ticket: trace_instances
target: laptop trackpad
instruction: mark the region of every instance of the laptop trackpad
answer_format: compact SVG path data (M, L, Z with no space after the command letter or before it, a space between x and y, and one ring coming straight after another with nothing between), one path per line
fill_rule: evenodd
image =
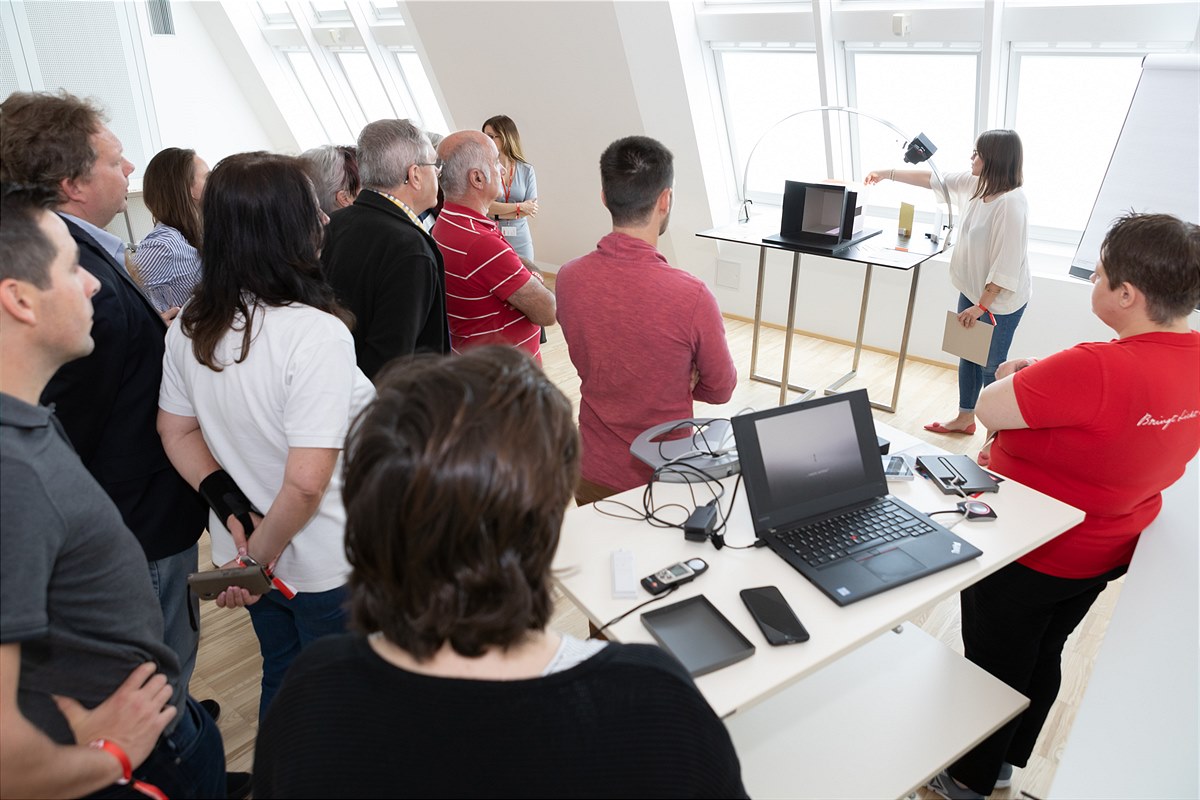
M897 548L876 553L856 560L884 582L892 582L906 578L923 569L923 564L905 552Z

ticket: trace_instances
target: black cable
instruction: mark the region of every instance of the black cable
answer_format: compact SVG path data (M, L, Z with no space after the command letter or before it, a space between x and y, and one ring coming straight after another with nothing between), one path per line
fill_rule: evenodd
M707 438L707 429L716 422L729 420L714 419L702 425L695 424L692 420L684 420L679 422L659 435L657 443L659 458L663 460L664 464L683 461L687 459L701 456L708 457L715 457L719 455L709 442ZM668 460L663 451L664 444L669 441L679 441L665 438L671 434L690 425L695 428L691 435L691 444L694 452ZM702 448L696 443L698 435L705 446Z
M699 451L665 462L655 469L643 491L641 511L624 502L607 499L596 500L593 504L597 512L614 518L645 522L654 527L684 530L686 520L693 510L705 505L715 506L721 517L721 522L708 537L717 549L724 547L723 532L727 525L740 485L742 477L739 471L728 508L721 508L721 501L728 492L718 477L689 461L700 456L710 457L719 455L712 447L706 436L706 429L698 426L692 436L693 446ZM692 502L692 510L683 504L673 502L659 507L654 502L654 485L661 481L663 475L679 475L684 477ZM664 511L671 508L678 508L685 513L684 522L675 522L660 516ZM707 503L701 503L696 496L695 484L704 482L712 497ZM632 513L630 515L614 513L599 506L603 503L610 503ZM664 432L663 436L692 423L681 422ZM751 545L739 546L732 549L749 549L763 545L757 542ZM707 450L700 450L696 442L698 435ZM662 439L658 443L660 457L662 457ZM692 476L699 476L703 481L688 480Z
M669 587L663 592L637 605L615 618L606 623L595 631L593 637L600 635L607 629L645 606L667 597L679 588L681 584L676 584Z

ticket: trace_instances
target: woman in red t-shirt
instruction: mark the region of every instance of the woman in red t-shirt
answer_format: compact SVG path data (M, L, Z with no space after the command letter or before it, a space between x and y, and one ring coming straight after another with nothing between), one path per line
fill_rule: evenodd
M1200 303L1200 227L1163 214L1131 214L1118 221L1106 236L1093 278L1092 308L1097 317L1116 332L1118 338L1106 343L1084 343L1041 360L1021 359L1000 365L996 382L982 391L977 410L979 418L995 435L991 464L992 469L1086 511L1084 522L961 593L962 633L967 658L1031 699L1027 710L933 779L929 785L946 798L975 798L1010 784L1013 766L1025 765L1060 687L1062 646L1109 581L1125 573L1142 530L1159 514L1162 490L1177 481L1200 447L1200 334L1188 328L1188 313Z

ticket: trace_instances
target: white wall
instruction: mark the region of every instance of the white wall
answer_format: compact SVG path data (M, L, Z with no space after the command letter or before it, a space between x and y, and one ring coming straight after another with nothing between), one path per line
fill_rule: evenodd
M280 146L279 138L270 134L259 114L265 107L253 105L246 89L254 80L243 71L235 72L226 61L197 12L197 6L215 6L213 3L173 2L171 6L176 30L175 35L150 35L144 6L139 6L139 22L143 30L143 44L158 126L160 147L194 148L210 165L230 153L261 149L271 150ZM146 165L137 164L139 174Z
M476 128L491 115L503 113L512 117L520 129L525 152L537 170L541 211L532 224L537 260L553 267L593 249L597 241L611 230L611 220L600 202L599 155L608 144L623 135L646 134L663 141L676 155L676 202L672 226L674 233L661 244L668 257L711 281L714 261L690 234L711 226L696 136L682 72L669 3L573 2L527 3L492 0L488 2L437 3L417 2L408 5L415 34L457 127ZM509 59L513 76L500 74L489 55L505 40L505 32L515 32L520 57Z

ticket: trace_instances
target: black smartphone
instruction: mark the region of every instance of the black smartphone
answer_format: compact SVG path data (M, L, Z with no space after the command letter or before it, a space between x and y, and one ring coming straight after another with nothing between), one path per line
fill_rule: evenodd
M810 636L776 586L766 586L742 590L740 596L769 643L774 646L808 641Z

